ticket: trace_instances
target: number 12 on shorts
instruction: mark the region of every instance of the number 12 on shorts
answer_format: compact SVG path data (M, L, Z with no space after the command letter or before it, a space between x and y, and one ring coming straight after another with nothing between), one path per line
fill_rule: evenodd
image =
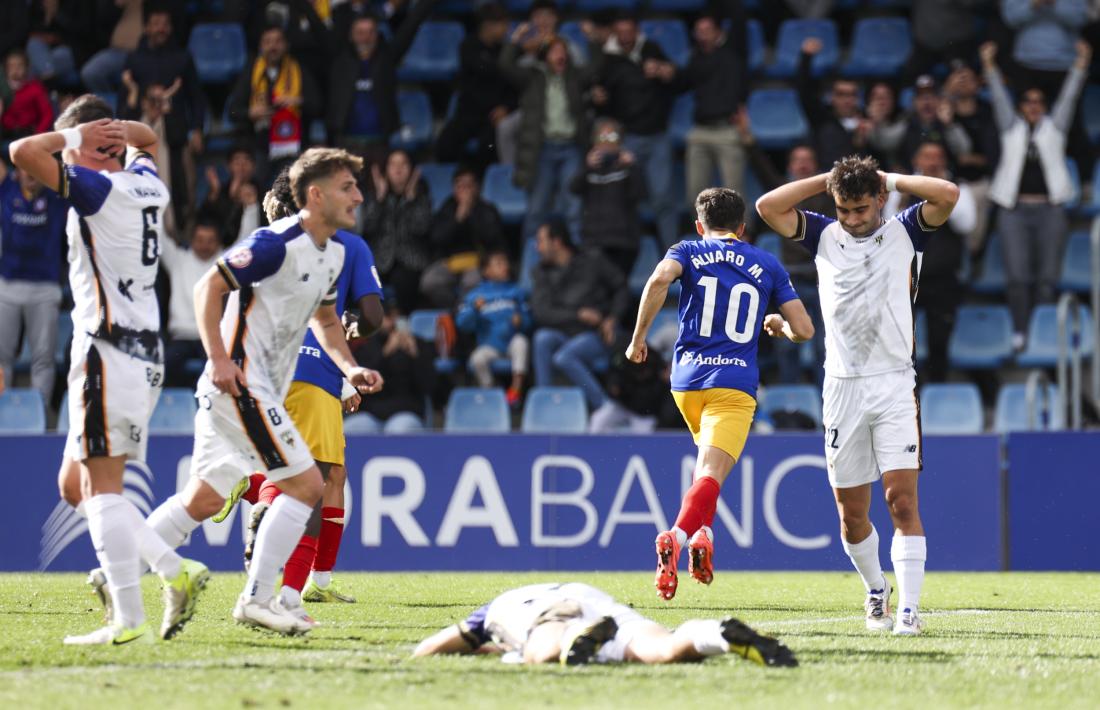
M830 428L826 430L826 445L828 448L837 449L839 448L837 442L838 432L838 428Z

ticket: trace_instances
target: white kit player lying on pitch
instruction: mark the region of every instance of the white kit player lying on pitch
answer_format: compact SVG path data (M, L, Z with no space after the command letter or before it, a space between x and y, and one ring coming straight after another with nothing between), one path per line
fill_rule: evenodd
M921 259L928 236L947 220L958 199L959 189L954 183L930 177L881 173L876 160L852 155L836 162L831 172L789 183L762 196L757 203L758 214L778 233L799 242L815 256L826 345L823 417L828 474L835 496L844 547L866 587L866 626L872 630L892 630L899 635L917 635L923 629L918 610L926 557L926 541L918 510L917 483L922 464L920 416L913 362L914 344L913 303L916 297ZM888 606L892 590L880 567L878 534L868 517L872 483L881 478L894 529L891 556L899 588L899 617L895 625ZM838 220L796 209L799 202L827 190L834 198ZM922 200L887 221L881 216L888 190L913 194Z
M355 210L364 201L355 181L363 161L340 149L316 148L304 152L289 169L291 188L301 212L259 229L227 255L196 284L195 297L199 331L209 360L195 392L199 402L190 480L182 492L170 498L153 512L149 520L171 545L178 545L203 521L220 511L237 482L259 469L284 492L270 507L258 535L246 585L232 613L238 622L286 633L305 633L314 625L285 609L274 592L278 574L297 544L323 491L323 479L307 444L283 407L307 325L350 383L364 393L380 392L382 380L378 373L357 365L346 343L344 330L335 308L336 281L343 265L344 247L332 238L337 229L352 229L355 224ZM223 315L221 302L228 295Z
M557 662L567 665L626 662L657 664L696 661L711 656L733 653L764 666L798 666L791 650L773 638L761 635L737 619L686 621L673 631L640 615L632 608L616 601L603 591L582 583L548 583L525 586L507 591L471 613L465 621L443 629L422 641L414 651L414 657L444 654L486 653L505 654L505 660L531 664Z
M107 626L87 635L66 637L66 645L116 645L149 638L139 584L143 560L164 580L165 608L160 636L170 639L193 616L196 597L208 579L208 570L197 562L181 559L142 518L140 511L122 494L126 459L145 460L148 424L161 390L164 371L158 306L155 291L162 212L169 201L169 192L157 175L155 158L158 136L148 127L138 122L114 120L110 105L90 93L74 100L56 121L57 130L14 141L9 150L14 164L69 200L67 228L70 283L74 300L72 362L68 377L70 427L59 475L61 496L88 520L88 531L101 564L99 585L111 591Z

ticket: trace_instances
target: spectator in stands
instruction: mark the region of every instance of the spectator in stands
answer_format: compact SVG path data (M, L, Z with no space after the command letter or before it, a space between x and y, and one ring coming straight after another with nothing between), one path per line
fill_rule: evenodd
M173 207L164 213L164 229L172 235L177 234L177 226L182 222L176 217L177 211L173 208L178 194L174 191L177 182L172 179L173 156L167 142L166 117L171 113L173 97L180 90L181 82L177 79L169 88L156 83L147 84L140 89L127 69L123 74L122 79L126 92L125 96L120 102L118 116L123 119L139 121L149 126L158 137L157 152L157 171L168 188ZM188 194L186 190L180 189L184 199Z
M188 360L205 360L206 356L199 334L194 307L193 291L196 284L215 264L224 247L221 234L219 223L213 215L200 213L192 230L189 246L171 238L162 240L160 253L161 265L170 282L168 322L167 326L168 338L165 354L165 373L167 386L194 387L198 372L187 374L185 364Z
M1046 95L1038 88L1026 88L1017 94L1018 104L1014 107L996 61L997 46L988 42L981 47L981 56L991 93L996 125L1000 132L1001 154L990 188L990 199L999 206L998 227L1004 257L1008 299L1014 326L1013 344L1018 350L1024 347L1028 320L1032 304L1032 285L1036 284L1035 301L1050 302L1055 298L1067 229L1067 219L1064 204L1072 198L1074 189L1066 164L1065 145L1076 102L1086 78L1092 49L1082 40L1077 46L1077 58L1061 88L1052 110L1048 114Z
M622 146L622 127L615 119L597 119L592 138L593 147L587 152L583 169L572 179L570 189L580 197L582 208L582 244L586 250L598 251L619 269L623 276L628 278L638 254L641 231L638 216L638 206L646 196L646 184L639 165L632 151ZM662 170L669 173L667 161Z
M68 203L52 190L46 189L29 174L19 170L8 170L5 162L0 161L0 302L0 368L9 384L13 383L11 369L17 354L21 331L31 353L31 382L46 402L50 401L54 384L59 305L62 297L60 283Z
M128 55L137 49L143 33L143 0L115 0L110 3L99 3L100 8L106 13L118 16L113 18L113 27L108 46L95 53L80 69L80 75L85 88L90 92L102 94L114 92L119 89L121 76ZM105 27L104 21L107 17L101 16L98 20L96 27Z
M964 287L958 278L962 266L966 240L977 220L977 209L973 195L968 185L962 182L959 186L959 197L947 223L941 226L927 243L923 253L916 306L925 310L927 316L929 357L926 371L927 381L936 382L946 381L948 369L948 344L950 335L954 327L956 311L964 293ZM911 159L914 174L950 180L948 156L945 146L938 142L926 142L920 145ZM892 192L888 196L883 215L887 219L912 205L915 199L911 194Z
M533 0L529 10L526 32L519 34L519 43L531 66L541 61L538 56L546 50L551 41L559 39L565 43L572 65L579 67L584 66L587 62L586 50L559 33L561 16L556 0Z
M29 8L27 2L5 2L0 4L0 56L7 56L12 50L24 48L27 42L29 26Z
M482 198L479 175L472 167L464 166L457 169L452 180L452 194L443 204L433 218L430 235L435 260L424 272L420 282L420 289L428 303L435 308L450 309L454 307L459 289L463 294L479 282L479 261L492 252L502 251L507 254L507 245L499 212L496 207Z
M251 35L254 40L258 36L255 30L275 26L281 28L287 41L288 50L314 79L327 73L333 54L334 44L330 22L331 18L330 2L313 2L309 0L266 0L252 24L254 30Z
M435 386L434 360L436 356L434 343L416 338L411 332L408 321L396 304L386 300L386 313L379 331L372 337L352 341L350 345L358 362L368 363L383 376L386 385L382 392L363 398L359 409L384 422L395 418L408 419L401 414L413 414L418 420L424 415L427 401Z
M165 140L169 148L171 173L163 172L161 178L167 177L171 183L174 210L177 224L184 224L192 197L191 187L195 182L194 157L203 152L203 126L205 111L205 100L195 67L188 51L177 42L173 33L172 14L168 5L147 2L144 9L145 15L144 34L135 51L126 58L124 69L141 90L154 84L169 88L178 83L178 88L172 97L171 109L164 117Z
M410 156L404 150L395 150L388 156L383 171L377 164L371 167L373 188L363 206L363 233L370 244L382 282L392 289L402 310L411 311L418 306L420 276L431 260L429 233L431 222L431 204L426 184L421 180L419 170L413 168Z
M501 53L500 68L503 75L520 91L521 125L518 133L514 183L529 192L529 205L523 228L523 238L530 238L552 212L564 212L574 238L579 237L579 200L567 190L569 181L581 166L581 147L587 137L585 106L582 94L588 83L588 73L578 69L571 63L566 44L556 36L540 52L540 62L534 66L524 67L519 62L520 43L531 29L525 22L519 26Z
M597 254L577 255L567 230L559 221L541 225L536 236L540 261L533 271L531 305L535 324L533 362L536 386L552 386L554 370L560 371L574 384L582 388L590 410L597 410L608 398L592 370L606 361L610 346L615 340L617 326L628 306L630 296L624 278L618 269Z
M955 121L951 104L941 99L934 78L928 75L923 75L916 80L912 109L909 116L905 133L900 144L894 150L900 150L899 158L906 172L910 169L908 162L921 144L928 142L937 142L944 145L952 162L959 156L971 153L973 147L965 130Z
M503 7L496 3L489 3L478 8L477 32L466 37L460 47L460 66L454 113L443 128L436 143L436 159L445 162L456 162L469 155L467 145L472 139L478 146L473 151L480 168L497 161L498 127L516 107L516 93L500 73L499 57L508 32L508 16Z
M352 19L349 32L350 45L339 55L331 69L326 116L326 125L329 141L362 156L371 165L380 163L387 155L390 135L399 128L397 97L397 68L413 41L420 25L434 6L435 0L417 1L389 42L380 34L378 18L369 14Z
M85 0L30 0L28 14L29 38L25 44L32 74L44 82L51 85L56 81L71 85L80 82L76 70L83 58L83 43L90 35L92 11L95 5ZM2 4L15 4L10 1Z
M967 237L968 250L976 254L980 249L987 231L989 208L989 180L999 155L999 138L990 104L980 96L981 81L977 73L969 64L956 60L952 65L952 70L943 85L943 100L950 104L956 122L963 128L970 140L971 148L970 153L957 156L955 174L956 179L967 184L977 206L974 228Z
M672 140L668 133L669 116L675 96L673 82L677 70L658 45L640 32L637 18L625 11L613 23L611 36L593 61L597 85L592 88L591 97L598 110L616 119L621 125L622 143L644 175L660 241L666 248L678 240L677 201L671 193Z
M745 164L745 155L736 126L736 117L747 97L748 75L744 46L738 44L735 37L724 33L721 26L723 16L705 12L696 21L694 27L695 45L687 65L677 78L679 89L693 91L694 103L693 126L686 139L685 161L687 200L692 206L699 192L712 185L715 170L720 174L721 184L741 192L743 188ZM739 30L744 37L743 24Z
M50 130L54 116L47 90L41 82L28 75L27 55L21 50L17 49L9 53L4 61L4 72L10 98L0 102L0 134L4 139L9 140Z
M898 146L904 139L908 124L907 118L898 105L895 91L892 85L885 81L878 81L873 84L868 92L866 104L866 114L871 126L868 138L868 144L882 165L888 166L892 170L900 166L895 154Z
M977 50L977 31L979 11L991 4L989 0L913 0L911 19L913 47L903 75L907 82L915 81L916 77L926 73L939 63L951 60L971 61Z
M482 282L468 293L456 316L455 325L460 330L475 334L477 345L470 355L469 362L479 387L493 387L494 378L491 367L493 361L506 355L511 362L511 383L507 393L507 401L514 407L520 402L527 371L529 340L525 333L531 326L531 315L524 290L511 280L509 256L507 252L498 250L488 252L481 257Z
M310 117L318 114L320 107L320 96L313 78L288 51L285 35L279 27L268 27L261 34L258 54L241 74L228 100L230 118L236 123L247 127L254 134L264 168L260 171L269 179L277 175L283 165L291 161L299 154Z
M657 427L659 413L665 400L669 400L669 367L657 349L650 349L645 362L635 364L624 355L630 340L624 336L611 350L610 362L605 381L608 396L603 405L591 413L588 428L589 433L612 433L625 431L637 434L652 433Z
M797 80L800 102L813 130L815 148L819 162L827 171L836 160L845 156L867 151L871 124L861 113L859 105L859 85L850 79L837 78L832 81L829 108L824 107L821 98L821 86L813 79L811 66L813 58L822 48L822 42L815 38L806 38L801 47L801 54Z
M229 185L224 189L218 172L212 164L206 168L205 175L209 190L199 210L213 217L217 224L222 224L230 243L247 236L259 226L263 217L259 196L260 192L255 173L255 157L247 144L239 144L231 150L228 159Z

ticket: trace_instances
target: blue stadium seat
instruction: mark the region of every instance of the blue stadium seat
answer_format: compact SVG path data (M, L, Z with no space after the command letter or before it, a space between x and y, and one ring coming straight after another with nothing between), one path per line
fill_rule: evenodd
M632 269L628 278L628 286L636 296L641 294L649 277L660 260L662 255L655 238L647 235L641 238L639 245L639 251Z
M944 383L927 385L922 388L920 399L921 431L926 434L980 434L983 428L983 412L980 394L977 386L971 383Z
M457 166L452 163L423 163L418 166L422 177L427 183L431 199L433 212L438 211L447 198L452 195L452 180Z
M800 105L796 92L792 89L759 89L750 93L748 101L748 109L752 130L760 146L766 149L777 149L788 148L807 137L808 123Z
M1082 190L1079 170L1076 161L1070 157L1066 157L1066 164L1072 187L1072 195L1068 201L1064 204L1067 209L1087 215L1091 206L1082 204Z
M963 305L957 311L955 327L949 339L948 354L951 367L961 369L995 369L1008 362L1013 352L1011 340L1012 330L1011 316L1006 306Z
M578 387L534 387L528 392L523 411L521 428L524 433L584 434L587 429L587 408L583 393Z
M425 428L423 420L415 414L410 412L398 412L388 418L382 428L382 433L389 435L394 434L410 434L423 432Z
M435 342L437 334L437 322L439 317L446 312L442 310L425 310L412 311L409 315L409 328L414 337L431 342Z
M812 418L818 427L822 427L822 398L820 390L814 385L804 384L778 384L760 388L758 393L759 409L770 415L777 411L795 411L803 413Z
M650 40L654 41L663 51L670 61L682 68L687 64L691 51L691 44L686 27L683 21L676 19L668 19L666 20L645 20L640 23L640 28Z
M344 417L343 426L345 435L379 434L382 430L382 425L377 418L367 412L358 412Z
M841 74L853 76L889 76L896 75L907 61L912 49L912 38L908 19L901 17L873 17L858 20L855 24L850 49L850 59L841 69Z
M522 222L527 210L527 196L525 192L513 184L513 166L504 164L492 164L486 171L483 188L483 195L486 200L494 204L499 211L503 222L507 224L518 224Z
M40 434L46 432L45 406L40 392L35 389L11 388L0 394L0 435Z
M237 23L199 23L192 28L188 43L188 48L194 62L196 71L201 82L206 83L226 83L236 78L243 69L247 59L247 51L245 38L241 25Z
M991 233L988 238L982 258L982 266L980 276L971 283L971 288L974 292L984 294L1003 294L1006 286L1006 279L999 235L995 233Z
M746 166L744 175L743 194L746 204L750 206L754 205L756 200L763 195L765 191L754 171L751 166Z
M651 339L658 335L665 329L671 327L679 331L679 314L676 306L662 308L655 317L647 334L647 343L651 342Z
M1090 235L1087 231L1076 231L1069 235L1064 255L1059 288L1064 291L1089 292L1091 285L1091 265L1092 261Z
M414 151L431 141L433 132L433 119L430 101L427 94L421 91L400 91L397 98L400 127L391 137L391 147Z
M580 22L574 21L569 21L560 24L558 30L559 35L565 38L574 46L578 49L587 62L588 56L588 40L581 28Z
M687 135L693 126L694 96L692 92L685 92L677 97L673 104L670 114L668 131L675 146L679 148L685 145Z
M193 390L185 388L166 388L162 392L149 422L149 434L177 434L194 435L194 417L197 410L197 405Z
M836 25L831 19L787 19L780 24L773 63L766 68L766 73L773 77L788 78L796 76L801 54L801 46L804 40L812 37L821 40L823 49L813 58L812 67L814 75L819 76L830 70L836 64L839 54L839 43Z
M1100 143L1100 84L1090 83L1084 87L1080 108L1081 116L1084 122L1084 126L1090 140L1095 145Z
M1065 425L1064 409L1061 405L1056 386L1052 384L1047 386L1047 402L1049 402L1049 411L1042 409L1043 399L1038 392L1038 409L1035 427L1029 427L1025 384L1015 383L1003 385L999 390L995 408L994 431L1001 434L1020 431L1047 430L1062 430Z
M1058 344L1057 307L1051 303L1035 306L1030 316L1026 349L1016 356L1016 364L1021 367L1030 368L1055 367L1057 363ZM1078 306L1082 331L1080 340L1074 343L1071 335L1070 344L1071 352L1075 350L1085 357L1092 356L1093 344L1090 309L1082 304Z
M747 22L746 29L746 33L748 48L748 68L750 72L754 73L760 70L764 66L765 46L765 41L763 27L760 20L752 19Z
M461 23L452 21L435 22L431 21L421 25L398 70L398 80L404 82L425 82L450 80L457 74L459 67L459 47L465 36L465 32Z
M489 433L507 433L510 429L510 421L508 407L503 389L497 388L456 388L452 392L445 411L444 430L448 432Z
M533 237L525 241L520 263L518 278L519 285L525 290L530 291L532 284L532 269L539 263L539 256L537 250L537 242Z
M755 240L755 246L773 255L777 260L780 259L781 243L782 237L775 233L771 232L765 232L758 235Z
M679 12L697 12L705 8L708 0L650 0L649 5L650 9L654 11Z
M1088 217L1093 217L1100 213L1100 177L1100 161L1095 161L1091 184L1091 188L1087 195L1082 195L1082 202L1077 210L1078 214Z
M916 311L914 327L915 328L916 348L915 358L917 363L922 363L926 361L929 353L928 336L928 323L927 314L924 308Z

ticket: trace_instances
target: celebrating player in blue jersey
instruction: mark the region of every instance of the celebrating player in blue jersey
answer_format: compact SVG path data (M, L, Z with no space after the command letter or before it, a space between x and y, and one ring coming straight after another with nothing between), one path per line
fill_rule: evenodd
M711 188L699 193L695 203L700 240L683 241L671 247L646 284L632 340L625 354L634 362L643 362L647 355L646 335L666 297L670 283L681 280L679 303L680 329L675 349L671 378L672 394L699 448L693 484L686 494L674 527L656 536L657 570L655 582L660 598L672 600L677 590L677 567L680 551L690 538L689 571L697 581L709 585L713 579L713 533L711 529L721 485L742 453L756 406L755 395L759 379L757 353L758 336L762 328L772 336L803 342L813 336L813 325L783 266L770 254L743 241L745 205L741 195L729 188ZM781 314L765 315L770 303L776 304Z

